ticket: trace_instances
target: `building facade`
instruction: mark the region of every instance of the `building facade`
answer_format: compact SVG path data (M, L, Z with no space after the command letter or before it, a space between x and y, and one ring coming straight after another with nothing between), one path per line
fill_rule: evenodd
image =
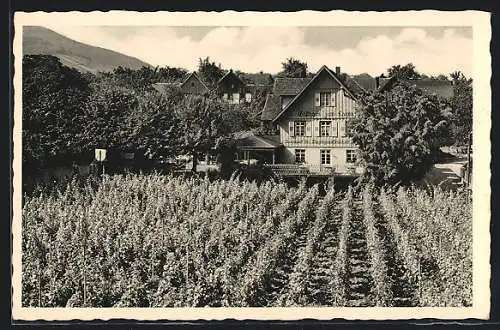
M337 74L324 65L313 78L277 78L274 85L273 94L268 96L262 115L262 120L269 126L274 126L279 135L282 149L277 162L284 164L292 164L308 168L310 173L341 174L358 174L363 170L357 166L357 147L347 135L347 123L355 114L358 101L354 93L344 84Z

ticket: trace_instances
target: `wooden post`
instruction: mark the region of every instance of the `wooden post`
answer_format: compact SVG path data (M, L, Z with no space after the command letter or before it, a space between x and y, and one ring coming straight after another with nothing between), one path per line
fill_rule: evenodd
M276 153L274 149L272 152L272 164L275 164L276 160L276 154L274 153Z

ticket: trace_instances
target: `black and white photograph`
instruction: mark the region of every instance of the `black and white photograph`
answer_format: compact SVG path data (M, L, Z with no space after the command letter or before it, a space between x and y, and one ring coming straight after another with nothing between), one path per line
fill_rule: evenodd
M119 11L85 13L16 13L14 45L15 62L13 271L13 316L24 320L103 319L332 319L489 318L490 136L490 14L482 12L303 12L139 13Z

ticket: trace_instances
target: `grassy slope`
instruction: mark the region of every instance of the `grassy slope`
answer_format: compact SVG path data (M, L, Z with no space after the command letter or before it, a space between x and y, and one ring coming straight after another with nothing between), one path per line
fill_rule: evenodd
M119 66L127 67L133 69L138 69L144 66L150 66L150 65L135 58L113 51L98 47L92 46L72 40L46 28L35 26L26 26L23 30L23 55L32 54L47 54L57 56L63 64L77 69L83 71L93 72L102 71L110 71Z

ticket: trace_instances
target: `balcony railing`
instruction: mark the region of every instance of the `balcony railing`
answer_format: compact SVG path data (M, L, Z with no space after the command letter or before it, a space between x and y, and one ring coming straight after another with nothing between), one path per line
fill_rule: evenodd
M265 165L272 170L275 174L286 176L319 175L323 175L327 176L331 175L340 176L344 175L347 176L354 176L359 175L363 170L354 166L347 166L346 168L340 169L335 165L321 165L299 164L270 164Z

